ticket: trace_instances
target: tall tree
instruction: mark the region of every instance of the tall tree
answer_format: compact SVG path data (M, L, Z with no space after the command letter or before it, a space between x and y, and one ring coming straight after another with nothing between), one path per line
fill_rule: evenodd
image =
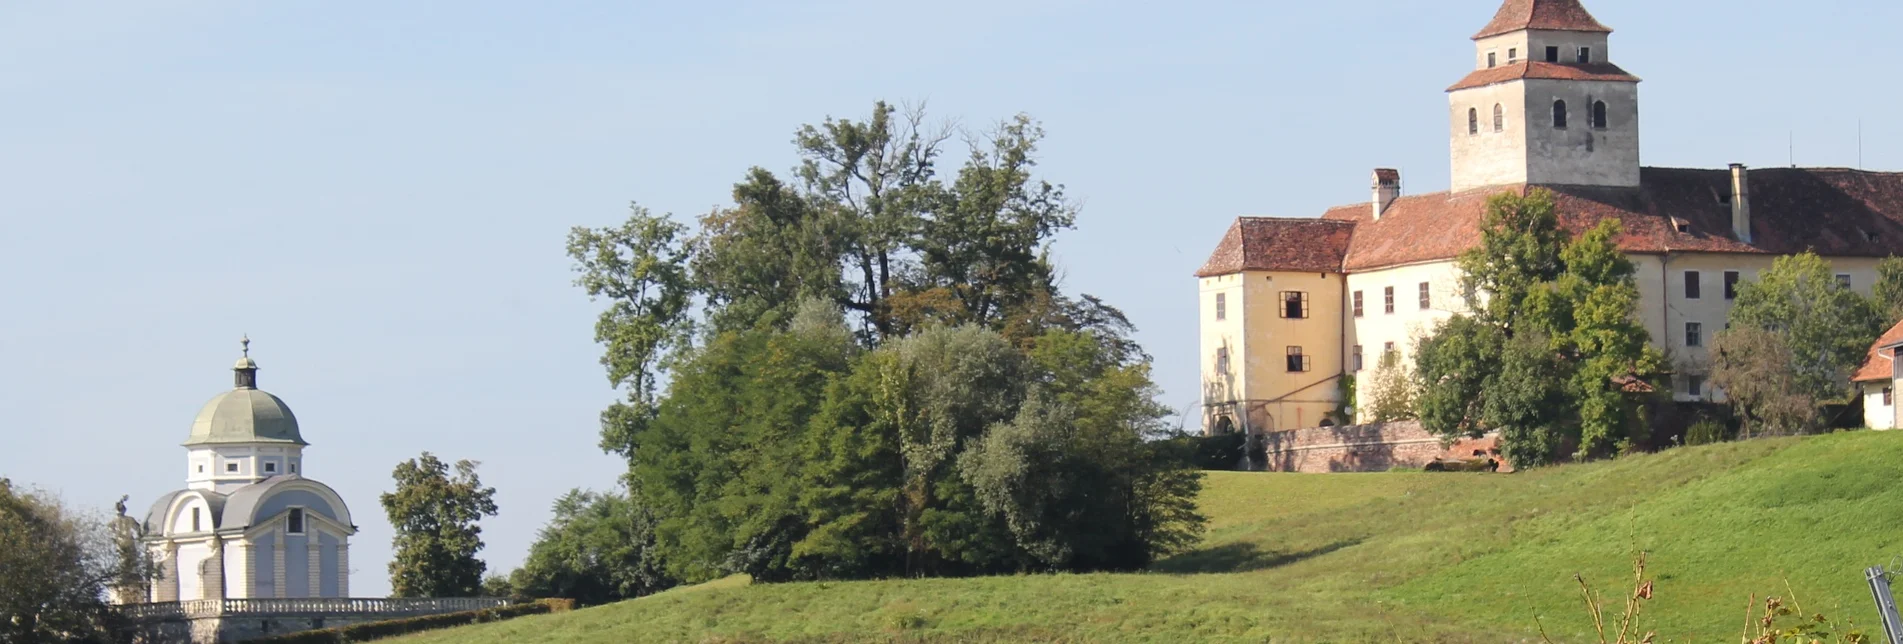
M1903 257L1891 256L1879 262L1877 269L1877 278L1873 288L1873 306L1877 313L1881 315L1886 323L1893 324L1903 319Z
M395 552L388 568L394 597L467 597L480 595L486 564L475 556L483 547L479 519L497 514L493 488L483 487L476 471L478 463L467 460L457 461L451 476L450 466L429 452L400 464L394 469L395 491L380 495L380 501L394 529L393 548Z
M605 346L601 360L613 385L627 389L627 401L615 404L602 414L601 448L627 456L635 436L653 416L655 387L670 354L688 345L692 324L688 314L693 295L688 268L690 253L684 240L685 228L665 215L657 217L635 204L628 220L619 226L597 229L577 227L569 233L567 249L579 275L577 282L592 299L607 299L608 305L596 319L595 340Z
M14 487L9 480L0 477L0 643L110 642L124 639L123 625L105 606L107 585L147 581L155 576L146 558L124 561L111 526L85 514L71 510L45 494Z
M1731 328L1746 326L1767 330L1780 337L1790 350L1799 389L1821 401L1842 400L1848 393L1848 375L1861 363L1871 343L1883 330L1882 318L1870 302L1837 280L1828 262L1811 252L1777 258L1770 269L1760 272L1759 279L1741 284L1729 318Z
M1876 305L1837 280L1828 262L1811 253L1776 258L1771 268L1760 272L1757 280L1741 284L1725 330L1718 334L1721 356L1719 376L1728 392L1732 386L1762 393L1732 400L1749 419L1763 410L1788 407L1793 398L1807 399L1813 407L1844 400L1851 394L1849 377L1865 357L1869 346L1884 329L1884 320ZM1815 425L1814 419L1773 421L1766 417L1767 430L1791 431ZM1789 377L1770 377L1769 366L1789 371ZM1776 391L1762 389L1770 383L1788 383ZM1768 355L1745 355L1766 350L1775 347ZM1759 382L1745 382L1753 378L1770 378ZM1779 418L1789 418L1788 413L1778 412Z
M1418 345L1416 365L1421 419L1429 430L1449 436L1501 431L1503 455L1520 467L1557 461L1570 446L1576 457L1602 456L1632 444L1642 428L1643 397L1625 389L1633 380L1658 381L1665 361L1636 319L1637 291L1632 264L1616 246L1620 223L1609 219L1571 239L1559 227L1551 193L1538 189L1526 195L1500 194L1490 198L1483 221L1481 243L1458 258L1468 313L1446 321Z

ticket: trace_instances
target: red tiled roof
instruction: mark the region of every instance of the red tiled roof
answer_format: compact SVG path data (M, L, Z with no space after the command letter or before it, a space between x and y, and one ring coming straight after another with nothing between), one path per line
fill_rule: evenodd
M1284 218L1241 217L1236 220L1205 265L1195 274L1200 277L1230 274L1248 270L1261 270L1328 273L1339 273L1354 227L1353 223L1307 218L1298 219ZM1372 208L1367 204L1362 204L1364 209Z
M1640 189L1573 186L1539 186L1552 190L1563 228L1574 232L1585 231L1607 217L1621 220L1624 232L1618 243L1626 252L1726 252L1788 255L1809 250L1828 256L1882 257L1903 254L1903 174L1824 168L1776 168L1749 171L1753 244L1738 242L1731 233L1730 206L1719 200L1730 193L1729 170L1643 168ZM1342 268L1351 271L1450 259L1478 243L1480 224L1488 195L1500 192L1526 193L1534 186L1514 185L1459 192L1404 196L1393 203L1378 221L1372 221L1368 204L1351 204L1327 210L1322 219L1357 223ZM1679 233L1673 219L1685 221L1688 230Z
M1852 382L1862 382L1886 380L1892 379L1892 357L1885 355L1880 349L1903 342L1903 322L1899 322L1880 337L1870 348L1866 360L1852 378Z
M1491 22L1472 38L1479 39L1526 29L1609 33L1613 31L1600 23L1576 0L1506 0Z
M1640 78L1626 72L1616 65L1608 63L1572 64L1526 61L1473 72L1446 90L1453 91L1524 79L1544 79L1581 81L1640 82Z

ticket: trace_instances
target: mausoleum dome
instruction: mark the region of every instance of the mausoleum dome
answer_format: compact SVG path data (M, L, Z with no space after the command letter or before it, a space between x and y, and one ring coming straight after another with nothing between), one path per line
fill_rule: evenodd
M202 407L193 424L186 446L229 443L284 443L308 445L301 437L295 416L280 398L256 388L257 364L248 357L248 338L245 355L234 364L235 388L216 397Z

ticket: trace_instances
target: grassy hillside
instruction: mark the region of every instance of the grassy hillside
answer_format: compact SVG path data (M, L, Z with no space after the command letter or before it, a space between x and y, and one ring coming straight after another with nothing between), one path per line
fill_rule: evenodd
M1579 572L1616 596L1629 574L1633 546L1649 550L1658 592L1646 622L1672 641L1708 643L1737 637L1749 595L1794 591L1806 610L1876 624L1860 570L1903 552L1903 433L1863 432L1800 440L1782 439L1673 450L1662 454L1509 475L1450 474L1290 475L1212 473L1203 504L1212 519L1206 545L1145 573L762 585L686 589L626 603L405 638L402 642L851 641L1055 640L1070 641L1345 641L1514 642L1534 636L1536 614L1558 641L1584 641L1587 626L1571 576Z

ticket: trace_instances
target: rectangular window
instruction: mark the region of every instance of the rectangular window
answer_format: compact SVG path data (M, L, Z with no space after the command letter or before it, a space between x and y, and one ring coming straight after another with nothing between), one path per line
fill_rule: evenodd
M291 463L289 466L289 472L293 474L298 473L298 467L296 463Z
M1697 322L1687 322L1685 326L1685 346L1690 347L1698 347L1702 346L1702 324Z
M291 508L288 514L286 532L290 534L302 534L305 532L304 519L304 511L300 508Z
M1431 310L1431 287L1429 282L1421 282L1419 285L1419 306L1420 310Z
M1215 294L1215 319L1219 321L1226 320L1226 294L1222 293Z
M1354 318L1361 318L1364 314L1364 299L1362 291L1357 290L1352 293L1352 313Z
M1517 62L1517 55L1518 51L1517 48L1509 48L1508 55L1507 59L1510 64Z
M1361 345L1354 345L1351 349L1351 371L1358 372L1364 369L1363 354L1363 349Z
M1493 68L1497 66L1496 53L1490 51L1487 55L1487 68Z
M1893 387L1885 387L1882 391L1882 405L1887 406L1893 406Z
M1548 46L1545 51L1546 55L1546 62L1553 63L1559 63L1560 49L1558 46Z
M1687 299L1701 299L1701 276L1699 271L1684 271L1684 297Z
M1292 372L1305 372L1309 371L1309 361L1308 357L1304 355L1302 347L1296 346L1289 346L1287 349L1287 371Z
M266 462L263 466L263 471L266 473L276 473L276 462Z
M1686 380L1687 384L1687 396L1694 398L1702 398L1705 378L1701 375L1692 374L1687 376Z
M1230 371L1230 361L1228 347L1217 348L1216 361L1216 370L1219 375L1228 375Z
M1737 291L1736 288L1741 276L1740 271L1725 271L1723 275L1724 285L1724 298L1727 300L1732 300L1736 298Z
M200 508L195 507L191 509L191 532L197 532L201 531L201 519Z
M1384 347L1383 359L1387 359L1387 356L1392 355L1396 353L1396 346L1394 342L1385 342Z
M1282 292L1282 317L1292 319L1305 319L1309 317L1309 300L1307 292Z
M1578 49L1577 60L1577 64L1588 64L1592 62L1591 57L1591 53L1592 51L1590 47L1581 47Z
M1390 286L1384 289L1384 309L1386 314L1394 314L1396 309L1395 300L1395 291L1394 287Z
M230 473L234 473L238 472L238 463L234 462L230 462L226 464L226 472Z
M1852 277L1848 274L1837 274L1835 277L1840 286L1846 289L1852 288Z

